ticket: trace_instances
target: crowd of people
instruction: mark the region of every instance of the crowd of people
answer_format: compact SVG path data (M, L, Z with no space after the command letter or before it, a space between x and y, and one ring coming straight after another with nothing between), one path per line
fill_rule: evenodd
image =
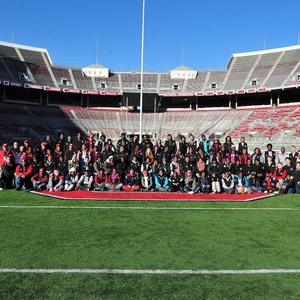
M154 144L145 134L141 142L138 136L134 136L131 140L127 139L126 133L122 133L119 140L115 144L103 134L97 138L92 131L85 140L79 132L74 141L71 136L64 137L63 133L59 134L56 140L52 140L48 134L38 147L34 149L26 139L21 146L16 141L10 146L4 142L0 151L0 190L7 189L31 189L39 191L44 190L51 192L60 191L83 190L106 191L110 190L174 192L191 193L226 193L230 194L259 193L300 193L300 154L293 145L287 154L285 147L281 147L280 152L276 153L270 143L266 145L266 149L255 148L251 152L244 137L240 137L240 142L235 146L230 136L226 137L223 143L216 136L211 143L203 134L198 141L192 133L188 137L182 136L177 143L170 133L164 141L157 139Z

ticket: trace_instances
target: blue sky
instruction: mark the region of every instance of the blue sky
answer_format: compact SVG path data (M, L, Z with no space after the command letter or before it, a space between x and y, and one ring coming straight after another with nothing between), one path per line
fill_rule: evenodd
M160 0L146 0L145 15L145 36L144 69L151 71L167 71L182 65L182 42L184 46L183 59L184 65L196 70L225 68L232 54L260 50L275 48L298 45L300 29L299 19L300 1L240 0L209 0L205 1L189 0L182 1ZM43 0L13 1L3 0L1 4L2 17L0 19L0 40L20 44L48 49L50 55L54 64L75 67L87 66L96 62L96 46L97 36L99 41L98 56L98 62L111 70L120 71L139 70L141 65L142 0L101 0L71 1Z

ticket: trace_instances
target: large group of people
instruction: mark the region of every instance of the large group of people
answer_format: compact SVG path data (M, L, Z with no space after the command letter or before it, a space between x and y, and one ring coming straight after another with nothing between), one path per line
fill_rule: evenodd
M0 151L0 190L7 189L31 189L39 191L46 190L50 192L80 190L109 191L145 191L195 193L226 193L230 194L273 193L300 193L300 154L293 145L288 153L283 146L277 154L273 149L272 144L268 144L264 150L257 148L250 151L244 137L241 137L238 144L234 145L230 136L226 136L222 143L216 136L212 142L203 135L197 140L192 133L188 137L182 136L178 142L169 134L164 142L159 138L153 143L146 134L140 142L136 135L130 141L123 132L115 144L103 134L97 138L91 131L85 140L79 132L75 139L60 133L54 141L48 134L38 147L34 149L26 139L20 146L17 141L10 146L4 142Z

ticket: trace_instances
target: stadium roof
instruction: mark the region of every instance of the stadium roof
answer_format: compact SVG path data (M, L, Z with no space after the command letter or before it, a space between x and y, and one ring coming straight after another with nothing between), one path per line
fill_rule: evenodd
M22 49L32 51L38 52L42 52L45 53L50 64L52 67L52 61L49 54L47 49L45 48L41 48L37 47L27 46L19 44L12 43L0 41L0 46L4 46L14 48Z

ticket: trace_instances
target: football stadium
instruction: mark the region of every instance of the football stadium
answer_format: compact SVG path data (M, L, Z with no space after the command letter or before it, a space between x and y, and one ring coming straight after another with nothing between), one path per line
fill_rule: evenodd
M300 45L264 50L232 54L225 69L198 71L181 65L168 72L115 72L99 64L78 68L54 65L47 49L0 41L0 213L1 217L0 244L0 299L300 299L299 229L300 156L298 152L300 131Z

